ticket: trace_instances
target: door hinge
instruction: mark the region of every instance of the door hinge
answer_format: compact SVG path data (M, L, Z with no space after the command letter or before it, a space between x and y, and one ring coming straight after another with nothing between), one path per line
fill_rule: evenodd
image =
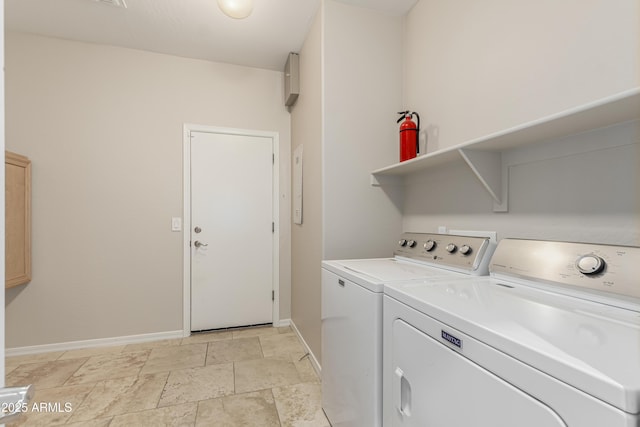
M272 290L272 301L275 301L275 291Z
M272 233L276 232L275 231L275 224L276 223L272 222Z
M272 164L275 164L275 153L272 153Z

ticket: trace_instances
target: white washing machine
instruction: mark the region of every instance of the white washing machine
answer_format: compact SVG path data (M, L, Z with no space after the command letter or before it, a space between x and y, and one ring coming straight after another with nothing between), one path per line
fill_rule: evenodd
M505 239L500 242L490 264L491 277L386 284L384 292L384 426L477 427L640 427L640 282L638 278L640 248L571 243Z
M382 424L382 294L384 284L404 280L415 280L430 281L440 277L459 278L475 275L488 274L488 263L495 246L488 238L437 234L405 233L400 240L394 258L323 261L322 266L322 406L332 426L375 427Z

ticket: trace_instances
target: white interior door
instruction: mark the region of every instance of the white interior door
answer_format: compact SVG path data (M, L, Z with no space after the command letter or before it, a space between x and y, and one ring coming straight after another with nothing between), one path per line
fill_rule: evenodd
M265 137L215 133L191 132L191 323L192 331L259 324L272 322L273 258L273 138Z

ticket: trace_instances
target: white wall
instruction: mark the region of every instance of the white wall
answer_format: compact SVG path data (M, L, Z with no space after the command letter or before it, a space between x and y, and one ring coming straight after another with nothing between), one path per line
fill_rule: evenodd
M505 237L602 243L640 246L640 122L632 122L552 141L533 147L526 147L505 153L513 161L509 171L509 213L494 213L492 199L469 168L462 161L444 166L412 177L406 188L403 228L407 231L437 231L439 225L458 230L496 230L500 239Z
M401 229L400 198L387 196L381 188L370 186L370 171L398 161L398 137L397 112L402 110L402 18L388 16L378 11L347 5L334 1L326 1L323 6L325 11L323 96L324 138L323 168L324 214L324 259L362 258L390 256Z
M182 234L170 231L171 217L182 216L182 123L274 131L279 132L280 148L281 249L280 318L289 318L290 224L290 117L283 103L283 73L92 44L88 44L10 32L6 38L6 86L7 148L30 157L33 171L33 280L29 284L6 291L6 335L8 348L93 339L182 330Z
M626 90L640 85L640 3L636 0L545 0L530 2L516 2L509 0L489 0L478 2L466 2L443 0L420 0L406 17L404 101L408 108L420 112L424 123L429 127L428 152L448 147Z
M640 2L633 0L608 1L548 0L525 2L494 0L479 2L453 2L445 0L420 0L406 17L404 98L407 107L421 112L428 131L428 151L445 148L640 86ZM493 213L492 199L462 160L412 176L404 190L403 230L436 232L440 225L450 229L498 231L498 238L511 237L640 245L640 148L640 125L636 122L593 131L506 152L502 156L509 159L509 213Z
M299 55L300 73L300 95L291 112L292 150L303 145L303 224L293 224L291 232L292 239L291 308L293 322L317 358L320 358L320 263L322 259L322 140L323 131L322 122L322 21L323 17L322 8L319 8Z
M292 147L304 144L304 171L303 224L292 228L292 319L317 359L321 357L320 262L324 259L388 256L401 229L400 198L386 196L383 189L371 187L369 180L370 171L398 160L396 113L401 107L401 54L402 20L372 10L342 4L332 0L325 0L300 54L301 74L301 95L292 112Z

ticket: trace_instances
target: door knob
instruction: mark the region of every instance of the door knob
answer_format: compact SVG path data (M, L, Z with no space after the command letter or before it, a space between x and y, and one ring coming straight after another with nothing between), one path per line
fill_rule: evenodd
M196 240L194 243L194 245L196 248L205 247L209 245Z

